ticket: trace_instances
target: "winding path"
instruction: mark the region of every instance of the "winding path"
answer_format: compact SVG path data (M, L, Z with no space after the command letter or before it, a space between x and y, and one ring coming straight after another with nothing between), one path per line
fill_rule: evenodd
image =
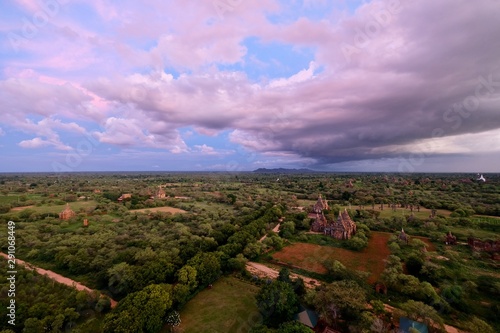
M80 283L68 278L49 270L46 270L32 265L20 259L15 258L17 264L23 265L26 269L35 271L41 275L45 275L51 279L59 283L75 288L80 291L85 291L91 293L93 290ZM110 298L111 308L115 308L117 306L118 302ZM4 257L7 261L8 255L0 251L0 256ZM101 296L104 297L104 295Z
M273 232L278 233L279 231L279 227L280 229L281 222L277 224L272 230ZM263 236L259 241L260 242L264 241L265 238L266 240L267 234Z

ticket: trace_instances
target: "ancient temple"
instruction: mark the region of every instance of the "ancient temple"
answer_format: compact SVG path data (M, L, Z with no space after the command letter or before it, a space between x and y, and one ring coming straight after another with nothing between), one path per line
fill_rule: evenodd
M154 198L158 199L162 199L166 197L166 193L165 192L162 188L163 187L159 186L158 187L155 192L154 197Z
M356 225L354 221L350 217L346 208L344 211L339 213L337 220L333 223L331 232L333 237L339 239L349 239L355 234L356 230Z
M123 194L116 200L119 202L121 202L126 199L130 199L132 196L132 194L128 193L127 194Z
M314 216L314 221L311 226L311 231L316 232L324 232L324 231L328 226L329 223L323 213L322 212L320 213L316 213L315 218Z
M445 244L448 245L455 245L457 244L457 240L456 236L452 235L451 231L449 231L445 238Z
M402 228L400 233L398 237L398 239L406 243L407 245L409 242L409 237L405 232L403 228Z
M62 220L67 220L77 215L76 214L70 207L69 204L66 204L66 208L60 213L59 214L59 218Z
M328 204L326 200L322 198L321 194L320 193L317 201L314 205L312 211L315 213L319 214L323 212L323 210L328 210L329 208Z
M339 212L338 219L329 222L322 212L321 214L317 213L315 220L312 224L311 230L315 232L321 232L326 235L328 235L337 239L349 239L355 234L356 230L356 226L355 222L351 219L346 209L342 212Z

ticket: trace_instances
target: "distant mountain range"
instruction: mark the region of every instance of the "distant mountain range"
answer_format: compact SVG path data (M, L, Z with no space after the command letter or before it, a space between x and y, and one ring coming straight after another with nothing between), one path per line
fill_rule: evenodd
M253 171L255 173L281 173L279 174L288 173L286 174L295 173L316 173L317 171L305 168L297 169L277 168L270 169L264 168L260 168Z

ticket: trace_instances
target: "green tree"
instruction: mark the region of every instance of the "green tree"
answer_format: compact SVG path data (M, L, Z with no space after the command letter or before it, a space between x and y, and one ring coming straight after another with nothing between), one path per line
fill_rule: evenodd
M280 281L291 284L290 274L290 270L288 268L284 267L279 271L279 274L277 279Z
M197 273L197 278L201 285L207 285L213 283L220 275L221 267L220 258L214 253L211 252L207 253L199 253L194 257L188 261L188 265L190 265L196 269Z
M11 207L11 205L9 204L4 204L0 205L0 214L8 213L10 211Z
M406 261L406 267L408 271L408 273L414 276L418 277L423 266L424 261L420 255L412 254Z
M142 326L142 322L136 317L139 313L126 310L124 310L117 312L112 312L106 315L104 319L103 326L103 332L106 333L130 333L128 332L140 333L144 332Z
M272 330L267 327L268 326L262 325L258 325L258 326L251 328L249 333L275 333L275 330Z
M107 297L100 297L96 304L95 309L98 313L108 312L111 306L111 302L109 298Z
M495 331L491 326L484 321L474 316L473 315L472 319L467 322L463 323L463 328L467 331L471 333L494 333Z
M246 245L245 250L244 248L243 253L247 258L251 259L254 259L258 257L262 252L263 244L259 242L254 242Z
M134 271L132 266L125 262L118 263L108 270L109 281L108 282L108 286L110 290L113 294L123 294L133 290L134 281L135 281Z
M231 193L227 195L227 197L232 205L234 205L235 201L236 203L237 197L233 194Z
M334 324L337 318L341 316L349 320L356 319L360 313L366 306L366 293L358 284L351 280L344 280L340 281L336 281L323 287L323 288L316 293L314 302L319 313L329 324Z
M263 286L256 296L258 307L263 317L265 322L273 326L277 326L286 321L291 320L298 309L299 301L291 285L285 282L276 280L268 284Z
M330 259L328 259L324 264L330 276L331 276L336 280L341 280L346 278L348 274L346 267L343 264L336 260Z
M273 236L268 237L264 240L264 244L270 247L272 247L276 250L281 250L283 247L283 239L276 235L271 235Z
M385 314L385 307L383 302L379 300L371 300L370 303L373 309L373 312L377 315L381 315Z
M184 305L189 299L190 293L190 289L187 285L179 283L173 287L173 294L174 302L180 306Z
M315 332L308 327L296 321L291 321L289 322L283 323L279 328L277 332L278 333L311 333Z
M419 321L425 323L428 327L430 331L444 332L444 324L443 320L438 313L434 308L419 301L410 300L400 306L405 316L415 321Z
M51 325L53 333L54 332L60 332L63 326L65 319L65 318L64 314L59 314L57 315L56 315L54 320Z
M289 221L281 224L280 228L279 235L284 238L291 238L295 232L295 224L293 221Z
M40 320L36 318L29 318L25 320L24 325L23 333L43 333L44 331L42 324Z
M64 311L65 320L67 321L67 327L71 329L71 325L74 325L76 320L80 317L80 314L73 308L66 308ZM108 300L109 302L109 297Z
M188 287L190 291L194 290L197 286L198 285L197 278L197 270L191 266L189 265L184 265L179 271L178 269L177 276L178 282L184 285L188 286Z
M248 261L243 255L241 253L237 255L236 258L230 258L228 261L228 266L230 270L235 271L240 271L240 272L244 270Z
M298 277L293 282L293 289L294 289L296 294L300 296L301 296L305 295L306 291L306 289L304 281L302 278Z
M164 284L162 285L154 284L148 286L140 291L129 294L120 302L116 310L105 317L104 324L104 332L145 332L152 333L157 332L163 327L163 320L168 310L170 310L172 303L171 286Z
M399 288L399 281L398 279L399 275L403 273L403 268L401 263L401 259L397 256L391 254L386 261L386 266L381 276L381 280L390 288Z

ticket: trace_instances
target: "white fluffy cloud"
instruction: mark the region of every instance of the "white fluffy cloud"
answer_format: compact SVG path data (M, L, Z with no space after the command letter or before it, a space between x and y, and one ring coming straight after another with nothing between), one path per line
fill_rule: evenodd
M19 141L19 146L23 148L32 149L41 148L51 146L58 150L68 151L73 149L72 148L68 146L63 144L58 140L57 139L53 140L44 140L38 137L37 137L30 140L24 140L20 142Z

